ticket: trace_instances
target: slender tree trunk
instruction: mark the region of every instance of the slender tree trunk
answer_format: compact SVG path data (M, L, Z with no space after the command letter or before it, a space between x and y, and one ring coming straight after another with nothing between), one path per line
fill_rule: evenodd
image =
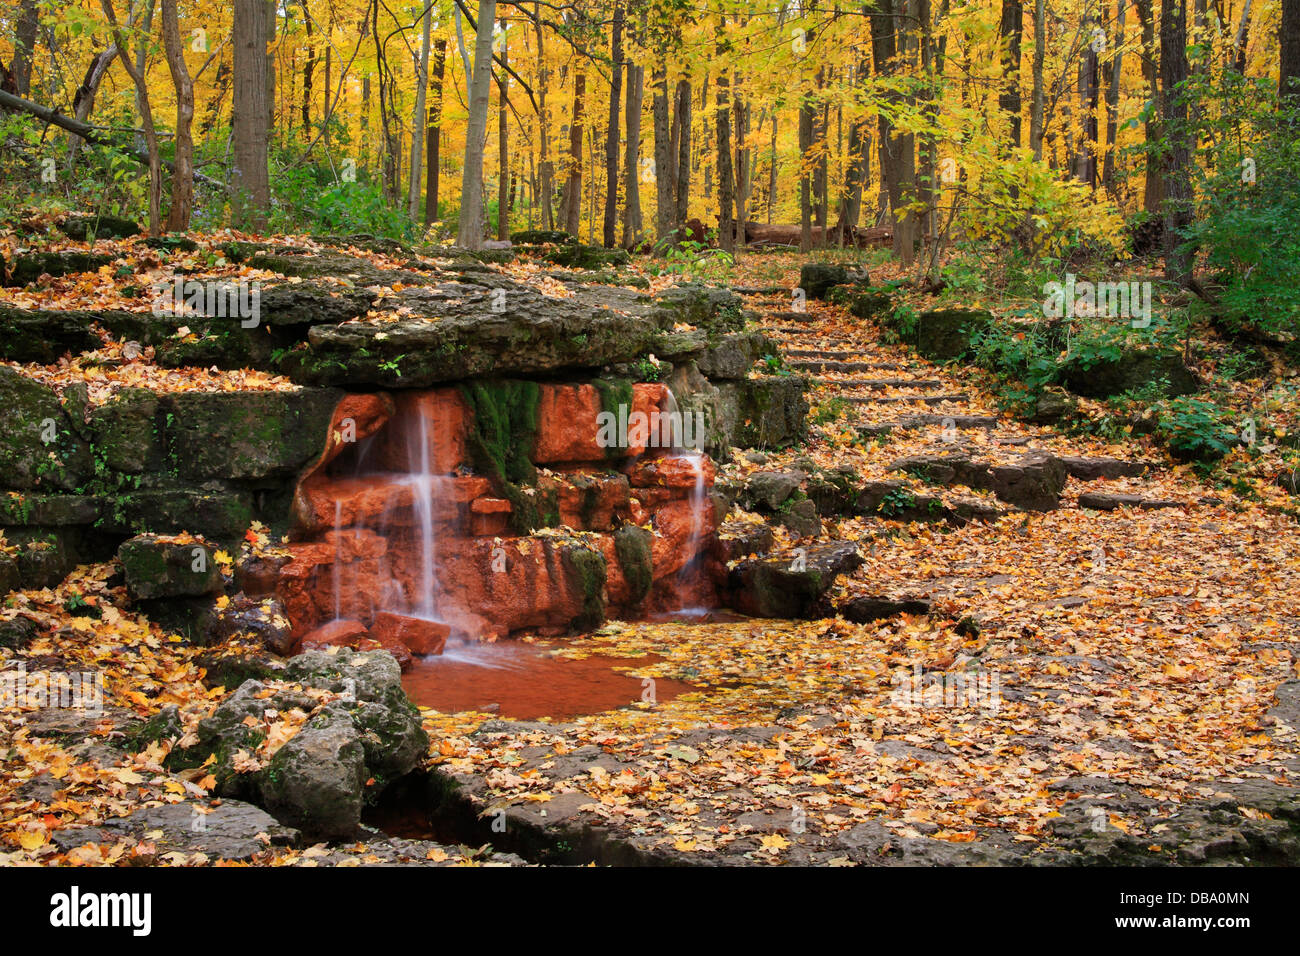
M421 14L422 32L420 55L416 67L416 98L412 119L411 148L408 195L408 217L413 223L418 221L420 206L420 181L423 170L423 149L426 136L426 102L427 98L433 6L427 3Z
M37 0L22 0L18 7L15 31L15 40L11 67L17 95L25 98L29 96L31 75L39 23Z
M492 71L492 26L495 19L496 0L481 0L479 5L466 143L457 238L458 244L469 249L482 248L484 235L484 218L483 163L487 129Z
M431 113L427 126L425 221L426 228L439 219L440 150L444 79L447 49L446 39L438 39L435 49Z
M735 248L735 228L733 208L735 189L731 141L730 58L730 46L726 39L726 28L725 17L718 18L716 52L717 60L721 65L716 85L717 158L719 178L719 213L718 234L720 247L727 252L733 252Z
M1279 95L1300 94L1300 0L1281 0L1282 11L1279 35L1280 51Z
M1125 20L1127 0L1116 0L1115 35L1114 41L1115 51L1107 75L1107 84L1105 100L1107 120L1106 125L1106 150L1103 161L1102 178L1103 188L1113 196L1115 192L1116 146L1119 95L1122 78L1123 51Z
M1184 241L1181 231L1191 222L1192 205L1191 167L1192 147L1186 92L1178 88L1188 77L1186 10L1186 0L1162 0L1160 31L1161 47L1160 59L1162 126L1169 139L1164 165L1164 249L1167 279L1184 285L1191 279L1191 253L1180 248Z
M740 94L740 73L733 75L733 82L735 154L735 176L736 182L735 195L736 243L740 246L745 245L745 230L749 215L749 204L752 188L751 148L747 145L750 133L750 106Z
M631 250L639 241L644 227L640 202L639 177L639 156L643 99L644 66L629 63L626 72L625 132L626 136L624 166L625 200L624 208L622 246Z
M999 97L999 107L1007 115L1011 142L1014 147L1019 147L1021 138L1021 101L1020 78L1021 42L1023 30L1023 0L1003 0L1001 9L1000 34L1000 48L1004 85Z
M111 0L101 0L101 6L111 26L119 60L135 86L137 107L140 114L148 154L149 174L148 205L150 235L157 236L161 234L162 163L159 143L153 118L145 74L140 65L133 64L128 53L129 48L122 35ZM145 45L142 38L141 49Z
M1245 0L1242 10L1238 28L1234 38L1234 45L1233 68L1239 74L1244 76L1246 72L1246 52L1249 30L1252 0Z
M679 124L679 131L676 137L678 147L676 155L674 180L675 188L675 224L680 226L689 220L689 211L690 188L692 176L691 151L692 131L692 100L691 85L689 79L681 79L677 85L677 101L675 122Z
M1097 110L1099 98L1099 65L1098 54L1090 40L1085 45L1079 68L1078 85L1079 108L1082 115L1081 132L1075 170L1077 180L1096 188L1096 158L1098 135ZM1084 36L1090 38L1095 19L1089 16L1083 21Z
M302 126L301 131L304 140L310 140L311 130L310 106L312 97L314 73L316 62L316 53L312 43L313 25L307 2L303 0L302 5L306 39L306 59L303 74L303 86L301 112Z
M1160 96L1159 55L1156 44L1153 0L1134 0L1141 26L1142 56L1141 60L1142 72L1153 100ZM1164 192L1161 161L1154 150L1148 148L1145 165L1144 210L1153 216L1160 216ZM1158 143L1161 135L1159 118L1153 116L1145 122L1145 141L1149 146Z
M533 14L537 47L537 59L538 65L537 86L540 160L538 173L540 181L537 193L537 203L540 207L540 227L546 231L554 228L552 201L554 189L554 174L550 151L549 115L546 101L549 76L547 65L540 7L540 3L535 3Z
M1044 68L1046 40L1046 14L1044 0L1035 0L1034 29L1034 53L1032 63L1032 94L1029 144L1036 160L1041 160L1043 155L1043 145L1045 110Z
M110 44L109 48L94 57L84 76L81 85L74 94L74 115L77 120L83 123L87 121L93 109L95 97L103 78L116 55L117 49L115 44ZM69 172L75 167L77 154L84 139L76 134L68 134L68 166Z
M499 99L498 110L498 190L497 237L499 241L507 240L509 231L509 216L511 201L508 196L508 183L510 176L508 145L508 104L507 95L509 78L505 68L508 63L508 45L505 39L507 28L506 20L502 18L499 22L502 35L500 58L503 67L498 82Z
M607 247L614 248L616 236L618 191L618 178L619 116L623 63L622 34L624 18L623 6L620 2L614 7L611 43L611 84L609 100L609 115L605 142L606 190L603 226L603 244Z
M185 62L175 0L161 0L161 22L167 61L172 77L177 99L171 203L167 223L168 231L177 232L188 229L193 205L193 184L194 178L192 126L194 111L193 82Z
M579 72L575 77L570 126L570 156L568 174L563 206L564 230L576 238L580 235L583 178L582 177L583 119L586 79L585 73Z
M652 70L653 95L652 100L654 143L654 164L656 195L655 227L657 240L664 240L674 228L674 198L672 134L669 112L669 99L666 68L664 62L665 51L661 48L658 52L657 64Z
M773 210L775 197L777 190L778 168L777 154L778 134L778 123L777 112L774 108L772 116L772 129L770 147L769 187L767 201L767 223L771 224L773 220Z

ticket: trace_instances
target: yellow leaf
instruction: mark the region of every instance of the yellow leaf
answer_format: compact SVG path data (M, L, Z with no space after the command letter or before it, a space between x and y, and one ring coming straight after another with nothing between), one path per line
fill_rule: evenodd
M29 851L33 851L43 846L46 842L46 834L42 831L29 830L21 833L18 838L19 845L24 849Z
M763 849L774 851L778 851L787 848L791 843L779 834L772 834L762 838L761 844Z

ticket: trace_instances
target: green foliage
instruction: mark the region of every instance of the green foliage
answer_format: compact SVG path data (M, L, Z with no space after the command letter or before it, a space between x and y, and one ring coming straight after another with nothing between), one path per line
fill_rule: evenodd
M357 166L355 182L342 179L342 170L305 160L292 150L272 150L271 162L272 208L268 227L270 232L305 232L319 234L348 234L363 233L406 241L416 238L417 229L405 215L405 202L394 203L364 168Z
M666 250L664 263L658 270L659 274L681 275L693 281L711 283L724 283L730 280L735 261L732 255L721 249L711 248L705 243L689 240L684 240Z
M1223 457L1239 443L1227 413L1212 402L1186 396L1168 401L1158 419L1157 431L1164 439L1172 455L1180 460L1211 463Z
M1266 78L1248 79L1226 70L1213 78L1195 76L1188 82L1191 96L1213 100L1218 108L1200 110L1199 142L1205 143L1201 162L1192 165L1199 180L1197 218L1184 237L1203 252L1217 284L1217 317L1231 330L1250 326L1272 333L1300 330L1300 233L1295 228L1300 212L1300 106L1278 104L1274 83Z

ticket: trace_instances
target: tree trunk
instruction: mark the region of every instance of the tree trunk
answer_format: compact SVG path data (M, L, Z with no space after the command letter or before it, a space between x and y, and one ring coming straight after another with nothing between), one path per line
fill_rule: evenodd
M1041 160L1043 155L1044 114L1045 109L1044 66L1046 39L1045 19L1046 15L1044 0L1035 0L1034 31L1034 52L1032 64L1032 95L1029 144L1036 160Z
M1154 0L1134 0L1141 26L1142 60L1142 72L1153 100L1158 100L1160 93L1158 57L1155 35ZM1145 163L1144 210L1153 216L1159 216L1164 192L1161 163L1156 153L1148 149ZM1158 142L1161 134L1159 120L1154 115L1145 122L1145 142L1150 146Z
M1115 189L1116 147L1119 91L1122 80L1122 72L1125 17L1127 6L1127 0L1116 0L1115 37L1115 52L1107 75L1107 86L1105 99L1107 120L1106 125L1106 150L1103 161L1102 178L1103 189L1114 196Z
M1167 279L1186 285L1191 277L1191 252L1179 248L1185 242L1181 232L1191 221L1192 205L1191 167L1192 147L1186 93L1177 87L1188 78L1186 11L1186 0L1162 0L1160 31L1160 60L1162 127L1170 140L1164 162L1163 178L1165 186L1164 209L1164 250Z
M577 239L580 233L582 202L582 151L583 145L582 128L586 80L586 74L580 71L575 78L570 125L570 156L568 174L562 207L564 226L564 230Z
M103 78L116 55L117 49L115 44L110 44L109 48L95 56L85 74L81 85L74 94L74 115L77 120L83 123L87 121L93 109L94 100ZM68 165L69 172L75 167L77 154L84 139L76 134L69 134Z
M721 65L716 85L717 156L719 191L718 195L719 207L718 239L720 247L726 252L735 252L735 230L733 207L735 196L734 172L731 150L730 51L730 46L726 39L726 28L725 17L718 18L716 52L717 60Z
M486 139L492 69L492 25L495 20L496 0L480 0L470 94L457 240L458 244L469 249L481 248L484 240L483 201L483 162Z
M777 191L778 166L777 157L778 127L777 112L774 108L772 116L772 129L770 149L769 189L767 200L767 223L772 224L774 199Z
M303 0L302 5L306 39L306 58L303 74L303 85L301 111L302 127L301 131L304 140L310 141L310 109L316 60L316 54L312 42L313 26L307 2Z
M270 67L267 51L267 37L272 29L271 4L260 0L249 0L235 5L234 27L233 68L234 83L232 112L234 168L232 178L232 219L238 227L251 232L265 231L270 201L268 162L268 141L271 110L267 77Z
M427 129L425 217L424 221L426 228L439 219L440 151L444 77L446 60L447 44L445 38L436 41L432 87L432 107Z
M603 226L603 245L612 248L615 244L615 233L617 222L618 180L619 114L623 64L622 33L624 17L622 2L616 4L613 15L611 46L611 81L608 120L605 143L606 187Z
M1087 38L1079 68L1078 89L1079 108L1082 115L1081 133L1075 167L1076 179L1096 188L1096 155L1098 135L1097 110L1099 95L1099 66L1098 55L1090 40L1092 27L1096 23L1090 16L1083 21L1083 32Z
M135 86L137 107L139 111L148 154L149 174L148 202L149 230L151 236L161 235L161 213L162 167L160 148L152 113L145 73L142 68L143 56L139 65L132 63L112 5L112 0L101 0L101 6L111 26L119 60ZM141 47L143 51L145 42L142 36ZM128 19L128 27L133 24Z
M193 206L193 142L191 128L194 112L193 82L185 62L175 0L162 0L161 9L162 29L167 61L176 93L176 115L171 203L167 223L168 231L176 232L188 230Z
M537 60L538 64L537 87L539 134L539 185L536 196L540 211L540 227L546 231L554 228L552 201L554 189L554 178L553 165L550 157L549 116L546 101L549 73L547 66L540 3L535 3L533 15L537 45Z
M675 227L672 138L666 68L663 63L664 51L660 48L656 66L652 70L653 101L654 165L656 196L655 226L657 240L664 240Z
M499 22L502 38L500 56L502 68L498 84L499 97L498 112L498 188L497 237L499 241L507 240L509 231L509 214L511 202L508 196L509 164L508 141L508 103L507 94L509 78L506 69L508 62L508 43L506 39L507 23L503 17Z
M1001 10L1000 35L1000 49L1004 83L1003 89L999 96L999 108L1007 115L1011 142L1014 147L1020 146L1021 132L1021 103L1020 80L1021 39L1023 31L1023 0L1003 0Z
M433 11L432 4L427 4L422 11L422 34L420 58L417 65L416 98L412 120L411 151L408 197L408 217L413 222L418 221L420 206L420 182L423 169L423 149L426 136L426 104L429 74L429 64Z
M28 97L30 93L30 82L39 23L37 0L21 0L18 10L11 70L14 78L16 93L22 97Z
M679 123L680 127L677 137L678 146L675 163L675 223L679 226L689 220L689 209L690 187L692 175L691 152L692 98L690 81L682 78L677 85L677 102L675 122Z
M1250 17L1252 4L1251 0L1245 0L1243 6L1238 28L1234 38L1234 45L1233 68L1239 74L1244 76L1246 72L1246 50L1249 31Z
M626 73L625 130L626 138L624 164L625 201L624 207L622 245L630 250L639 242L644 227L640 202L639 177L641 118L643 101L644 66L629 64Z
M1280 60L1279 95L1300 95L1300 0L1281 0L1282 10L1279 36L1280 42Z

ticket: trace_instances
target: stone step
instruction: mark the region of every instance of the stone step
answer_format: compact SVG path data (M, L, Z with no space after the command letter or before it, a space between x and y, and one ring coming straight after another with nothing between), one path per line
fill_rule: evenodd
M973 429L981 429L990 430L999 426L1000 420L994 416L952 415L923 414L901 418L896 421L859 426L858 432L867 435L886 434L894 429L905 430L915 430L933 426L943 427L949 421L956 430Z
M1139 477L1158 467L1156 463L1101 457L1060 456L1060 458L1070 476L1086 481L1123 477Z
M929 615L931 606L930 601L922 599L907 599L862 595L843 602L836 609L846 620L856 623L866 624L903 614L916 615Z
M784 294L788 296L790 292L789 287L776 285L774 286L732 286L731 290L735 295L750 296L772 296Z
M880 379L833 379L818 377L810 377L808 381L817 385L853 389L911 388L937 388L943 385L942 381L931 379L906 379L902 378Z
M793 368L810 372L841 372L846 373L891 370L902 370L901 366L892 364L860 361L794 359L786 362Z
M991 492L1002 502L1027 511L1050 511L1058 507L1061 493L1066 481L1066 470L1055 456L1041 451L1027 453L1015 461L990 461L974 458L966 450L955 450L941 454L913 455L890 463L890 470L911 475L925 482L947 486L960 485L976 490Z
M1145 498L1141 495L1103 492L1086 492L1078 496L1078 507L1092 510L1111 511L1124 507L1136 508L1145 510L1184 507L1186 503L1164 499Z
M792 321L798 323L809 323L818 321L819 316L810 312L801 312L791 310L787 311L775 311L765 313L763 318L769 320L775 319L788 321Z
M833 360L854 359L863 354L863 349L782 349L788 359L829 359ZM910 368L910 365L902 365L892 362L875 362L876 368Z
M864 396L845 394L838 395L846 401L861 404L894 404L914 402L929 404L941 404L949 402L967 402L971 400L969 394L963 393L951 394L904 396Z

